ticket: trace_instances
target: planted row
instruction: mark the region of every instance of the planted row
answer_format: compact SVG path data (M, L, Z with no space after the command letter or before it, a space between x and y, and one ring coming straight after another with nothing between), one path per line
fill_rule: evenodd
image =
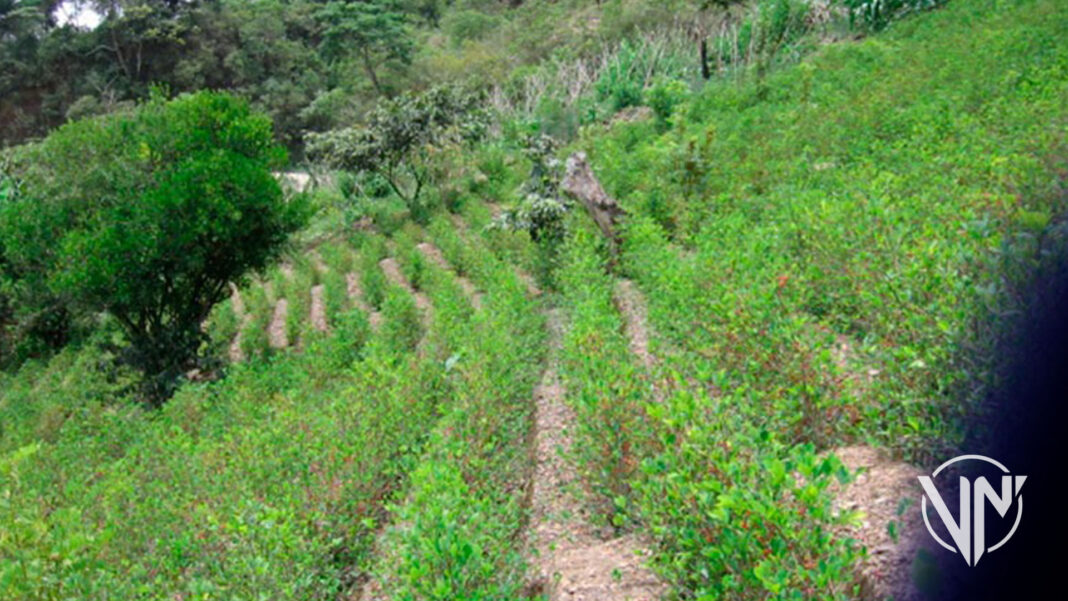
M424 455L412 474L411 486L404 501L393 508L394 526L385 533L381 547L378 575L384 597L398 599L507 599L520 597L525 572L516 538L524 522L525 481L529 467L528 441L531 410L531 392L540 369L544 338L542 319L510 267L487 252L474 259L468 268L479 275L475 283L487 293L483 310L472 313L465 297L434 263L421 263L404 237L398 241L399 256L408 256L407 270L421 264L419 282L434 298L435 314L432 330L446 327L438 324L446 307L470 318L437 351L444 357L453 394L443 406L442 418L431 433ZM444 297L452 298L447 304L438 305Z
M75 418L64 421L49 438L18 438L19 446L0 455L0 594L3 598L82 599L163 597L208 598L331 599L359 580L386 504L405 482L438 415L438 403L450 395L443 363L412 353L422 330L409 294L389 287L382 305L385 321L380 335L372 336L364 314L348 311L329 335L310 341L304 353L277 355L232 366L225 380L186 386L156 414L106 396L107 383L81 382L99 388L99 401L65 405ZM54 385L57 395L65 385L29 374L47 396Z
M613 283L590 230L579 230L566 245L560 272L570 324L562 354L569 399L578 417L575 451L594 495L595 507L617 527L642 530L654 542L654 565L678 593L688 598L722 597L741 598L770 595L803 598L850 599L860 590L852 574L858 553L849 542L831 539L831 527L850 516L833 514L828 489L837 477L844 480L850 476L834 456L820 457L811 445L797 444L767 424L764 404L747 389L711 389L706 384L718 381L712 372L686 370L669 356L654 380L630 353L612 297Z

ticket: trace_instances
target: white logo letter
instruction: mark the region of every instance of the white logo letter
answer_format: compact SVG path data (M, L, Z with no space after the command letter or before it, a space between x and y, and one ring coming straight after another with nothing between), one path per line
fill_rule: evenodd
M1027 476L1010 476L1005 466L994 460L980 455L963 455L946 462L937 468L932 475L919 477L924 493L921 506L925 523L930 533L940 545L951 551L960 551L966 563L970 566L976 565L985 552L996 550L1006 543L1016 531L1021 519L1023 501L1020 491ZM1002 472L1000 493L996 492L986 477L977 477L973 491L971 480L960 476L959 511L959 523L955 521L933 480L945 467L962 460L980 460L997 466ZM1005 517L1014 499L1017 499L1017 513L1014 524L1008 534L995 545L987 547L985 535L985 504L988 500L1001 517ZM927 512L927 501L929 497L957 548L955 549L940 538L931 525Z

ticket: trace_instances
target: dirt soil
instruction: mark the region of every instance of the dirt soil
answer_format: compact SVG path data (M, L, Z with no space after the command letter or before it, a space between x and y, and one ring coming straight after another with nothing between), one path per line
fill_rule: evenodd
M536 413L535 455L536 463L531 501L531 530L528 537L528 546L531 551L531 591L545 594L550 601L603 601L616 600L651 601L663 595L664 587L645 564L649 553L636 537L628 536L607 540L600 538L577 495L583 484L569 456L571 439L568 427L575 422L575 415L564 399L565 392L557 372L557 357L560 344L562 324L557 309L549 312L550 344L550 362L535 393Z
M355 272L351 272L346 275L347 292L350 299L354 306L368 315L368 319L371 329L378 330L381 325L383 319L381 313L375 310L366 302L362 287L360 283L359 274Z
M837 492L835 507L841 511L862 511L862 518L857 525L843 528L838 534L856 539L868 549L868 557L860 566L867 599L885 599L892 596L896 601L914 601L921 598L911 575L921 566L915 564L918 552L925 549L934 555L937 548L924 526L919 502L923 493L917 478L925 472L904 462L895 461L884 452L868 446L851 446L837 449L833 451L851 471L864 468L855 480ZM895 522L898 535L896 543L889 532L888 523Z
M446 259L441 251L433 244L426 242L422 242L417 245L418 250L426 257L433 262L440 268L454 273L457 281L466 296L476 310L481 309L482 305L482 295L468 278L458 275Z
M517 276L524 285L526 287L528 296L532 297L541 296L542 291L531 275L519 267L515 267L515 271Z
M241 333L252 317L246 313L244 302L239 290L235 284L230 283L232 308L239 324L238 330L230 344L228 351L228 356L232 362L239 362L244 360L244 354L241 347L242 335Z
M632 281L624 279L617 282L615 293L615 302L624 319L626 334L630 342L630 348L633 353L647 369L653 369L655 361L649 350L649 336L646 306L640 291Z
M415 301L417 308L423 313L424 318L428 318L431 308L431 304L429 298L424 293L416 291L412 286L403 273L397 261L392 256L381 260L379 264L381 268L390 282L405 289L414 296Z
M320 284L311 288L310 293L310 320L313 327L320 332L327 332L328 326L326 316L324 296L325 285Z
M288 304L286 298L279 298L276 304L268 330L270 344L272 348L279 349L287 348L289 344L286 328L286 323L288 308Z

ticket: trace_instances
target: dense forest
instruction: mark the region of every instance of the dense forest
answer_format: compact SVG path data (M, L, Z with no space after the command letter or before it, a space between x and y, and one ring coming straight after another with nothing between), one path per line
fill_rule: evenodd
M1020 319L1036 309L1030 292L1068 258L1068 4L1054 0L128 0L72 2L0 0L0 599L482 599L945 599L959 582L958 558L938 547L925 530L917 478L955 455L991 448L1000 400L992 391L1010 384Z
M275 121L277 138L298 151L304 132L324 130L359 118L381 98L442 83L463 81L493 88L513 102L523 95L524 67L533 67L544 61L564 62L593 57L639 31L650 32L701 21L701 7L693 3L634 3L603 8L594 2L551 5L490 0L454 3L443 0L402 0L262 2L194 1L105 2L88 6L103 19L93 30L56 22L57 3L8 0L0 7L3 38L2 139L9 144L39 137L66 120L110 112L148 97L153 87L162 87L172 94L203 89L224 89L248 98Z
M821 37L849 35L850 28L839 21L865 21L865 27L881 28L893 16L934 5L930 0L880 2L877 10L850 0L840 7L782 0L751 8L734 1L601 2L597 1L527 2L504 0L378 0L246 2L221 0L66 3L7 0L0 7L3 70L0 139L9 144L37 138L70 119L111 112L148 97L155 86L174 94L202 89L226 90L247 98L274 121L278 139L299 153L304 132L327 130L360 119L379 99L447 83L462 82L492 91L494 107L512 112L566 112L576 123L610 115L583 96L611 97L613 110L638 103L652 76L686 81L724 71L740 61L794 59L814 40L800 40L803 34L817 29ZM94 29L59 23L57 7L80 7L102 20ZM850 13L849 19L831 20L831 12ZM576 124L557 124L573 135Z

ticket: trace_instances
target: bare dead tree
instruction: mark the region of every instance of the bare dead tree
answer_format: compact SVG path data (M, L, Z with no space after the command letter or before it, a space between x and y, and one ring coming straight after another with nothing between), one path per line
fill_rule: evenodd
M561 189L567 194L581 203L606 237L618 244L617 222L625 213L614 198L608 195L590 167L587 157L584 152L575 152L566 160L565 176L561 183Z

